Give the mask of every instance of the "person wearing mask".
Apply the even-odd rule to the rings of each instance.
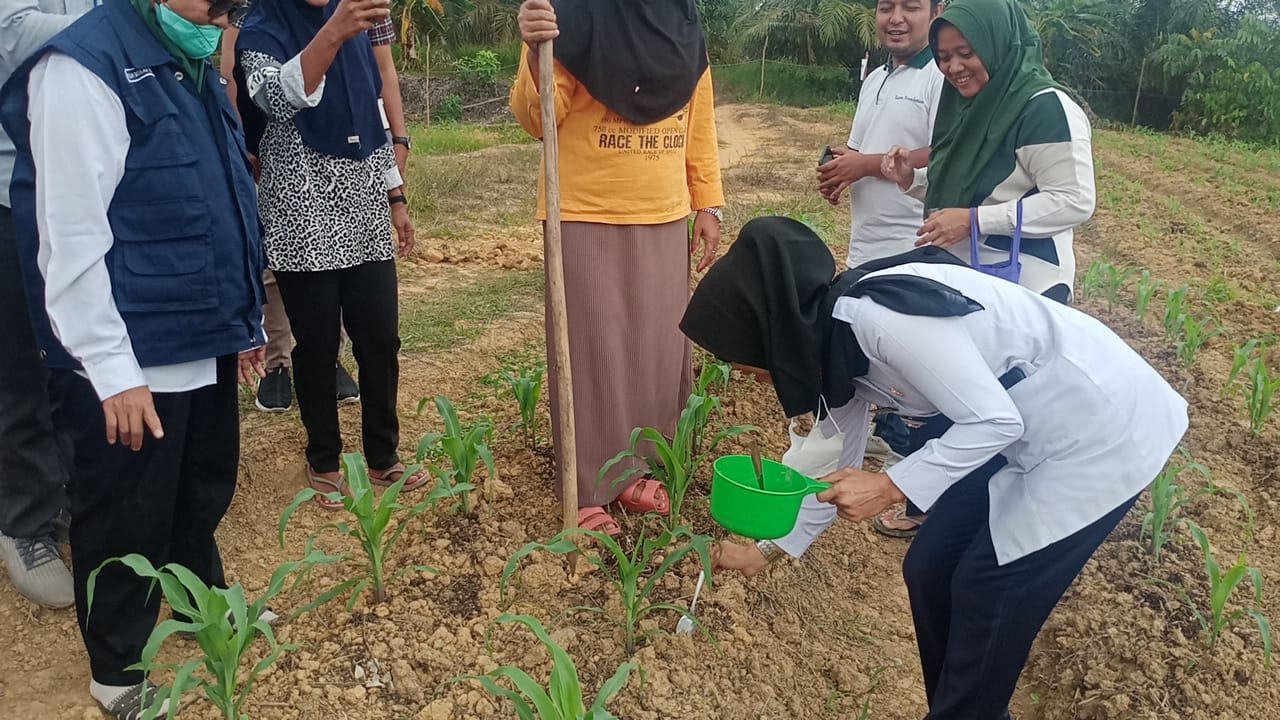
[[[71,542],[77,613],[91,671],[90,694],[110,718],[134,719],[152,699],[145,673],[133,669],[156,622],[161,600],[150,583],[119,563],[101,569],[91,598],[87,580],[107,559],[138,553],[154,564],[180,563],[209,585],[226,585],[215,532],[234,494],[240,457],[237,379],[250,384],[261,371],[262,244],[256,194],[239,123],[210,61],[229,5],[200,0],[106,0],[21,65],[0,96],[0,118],[17,149],[11,196],[25,283],[40,347],[50,368],[55,426],[69,434],[74,447]]]
[[[0,327],[6,328],[6,341],[0,349],[0,553],[14,587],[31,601],[49,608],[66,608],[74,602],[73,579],[58,553],[55,538],[56,525],[65,523],[66,487],[70,477],[70,463],[53,430],[47,385],[48,379],[31,326],[16,245],[16,233],[8,190],[17,151],[7,135],[0,131]],[[6,82],[15,69],[41,46],[94,6],[93,0],[0,0],[0,85]]]
[[[413,246],[413,228],[392,144],[387,137],[377,105],[381,87],[368,30],[389,16],[388,0],[257,0],[236,41],[238,72],[244,79],[238,104],[248,126],[261,122],[259,191],[268,265],[275,276],[295,341],[291,357],[302,421],[307,431],[306,473],[310,486],[328,494],[345,486],[338,464],[343,445],[339,424],[333,363],[338,351],[340,325],[345,321],[359,370],[363,447],[374,483],[390,485],[407,473],[398,455],[399,434],[398,399],[399,351],[396,255],[406,258]],[[406,491],[427,484],[430,472],[423,468],[406,478]],[[341,504],[317,495],[319,505],[336,510]]]
[[[264,277],[268,301],[264,308],[264,324],[267,334],[266,363],[267,375],[259,382],[254,405],[263,412],[276,413],[290,411],[293,406],[293,389],[290,377],[292,334],[273,273],[268,270]],[[404,115],[398,75],[391,47],[395,39],[395,28],[389,16],[373,26],[368,32],[373,47],[382,84],[381,102],[384,108],[384,126],[390,134],[402,180],[407,180],[406,170],[407,158],[412,145]],[[246,4],[223,34],[220,57],[220,70],[228,82],[228,93],[234,103],[238,93],[238,85],[242,79],[235,76],[235,45],[245,18],[252,9],[252,4]],[[339,405],[356,403],[360,400],[359,386],[338,358],[335,362],[337,401]],[[245,138],[255,162],[262,128],[257,128],[257,132]],[[340,334],[339,355],[347,340],[345,329]]]
[[[603,507],[615,502],[631,512],[669,512],[670,500],[660,482],[647,477],[616,483],[620,475],[635,465],[618,463],[607,477],[599,477],[604,464],[627,446],[633,427],[650,426],[671,433],[691,389],[691,348],[676,326],[687,301],[691,255],[701,246],[698,272],[712,264],[719,241],[724,198],[717,147],[712,82],[702,28],[693,0],[664,0],[642,3],[619,0],[559,0],[527,0],[517,16],[527,48],[511,91],[510,105],[520,123],[533,137],[542,137],[538,44],[554,38],[554,94],[559,137],[561,212],[568,341],[572,367],[580,526],[616,534],[621,528]],[[548,369],[556,453],[560,452],[561,409],[557,397],[558,369],[551,356]],[[556,329],[547,303],[547,346],[552,347]],[[545,219],[541,190],[539,217]]]
[[[940,248],[921,248],[838,274],[828,247],[805,225],[786,218],[759,218],[748,223],[723,259],[711,268],[694,293],[680,327],[698,346],[773,387],[787,416],[820,413],[847,430],[840,466],[821,479],[833,485],[817,497],[830,506],[824,524],[800,521],[793,532],[812,537],[837,518],[858,523],[907,498],[930,512],[902,562],[929,708],[926,720],[1008,720],[1008,705],[1036,635],[1067,588],[1168,459],[1188,427],[1187,404],[1147,362],[1097,319],[1007,281],[976,271]],[[944,415],[955,422],[941,436],[882,473],[859,470],[871,404],[914,417]],[[988,464],[997,468],[991,474],[973,472]],[[717,564],[733,546],[724,544]]]

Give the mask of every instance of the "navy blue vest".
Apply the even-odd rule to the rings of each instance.
[[[58,35],[19,68],[0,93],[0,119],[18,149],[11,189],[12,209],[32,319],[47,365],[57,368],[79,368],[79,363],[57,342],[44,309],[44,282],[35,262],[38,246],[33,162],[29,139],[27,84],[32,66],[51,50],[67,54],[103,80],[123,102],[130,139],[125,170],[106,214],[115,240],[105,259],[116,305],[128,330],[134,354],[142,368],[154,367],[233,354],[264,343],[261,321],[264,296],[262,233],[254,184],[238,120],[219,74],[209,67],[202,92],[153,35],[128,0],[108,0]]]

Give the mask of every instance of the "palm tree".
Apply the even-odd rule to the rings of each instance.
[[[810,64],[818,63],[820,56],[829,56],[839,48],[855,45],[862,50],[876,44],[875,7],[860,0],[759,0],[744,4],[733,24],[731,34],[738,50],[760,46],[762,58],[770,53],[769,48],[773,47],[772,55]],[[847,63],[860,52],[841,59]]]

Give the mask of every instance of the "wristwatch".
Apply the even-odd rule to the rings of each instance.
[[[716,218],[719,222],[723,223],[724,217],[722,208],[718,207],[699,208],[698,212],[701,212],[709,214]]]
[[[786,555],[785,551],[780,548],[777,544],[770,540],[760,540],[755,543],[757,548],[769,563],[772,563]]]
[[[408,136],[392,136],[391,140],[393,144],[403,145],[406,149],[411,150],[412,148],[412,139]]]
[[[393,204],[402,203],[407,206],[407,196],[402,192],[397,194],[388,196],[388,200],[389,204]]]

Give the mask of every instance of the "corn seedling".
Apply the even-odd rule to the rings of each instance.
[[[1253,338],[1243,344],[1238,344],[1233,347],[1233,360],[1229,374],[1220,393],[1221,398],[1226,398],[1229,393],[1233,383],[1243,369],[1253,361],[1255,351],[1261,347],[1264,351],[1266,346],[1261,344],[1261,338]]]
[[[679,527],[672,531],[663,530],[659,537],[647,538],[643,529],[630,553],[626,552],[617,539],[605,533],[581,528],[573,528],[560,532],[547,543],[531,542],[519,549],[506,563],[499,584],[500,597],[505,606],[507,585],[523,558],[540,550],[561,556],[581,552],[584,558],[602,572],[618,594],[622,609],[621,617],[610,616],[604,608],[582,606],[570,608],[564,612],[590,612],[602,615],[623,629],[625,653],[632,655],[638,645],[650,636],[668,632],[661,626],[642,631],[640,624],[650,614],[660,611],[671,611],[689,618],[708,639],[712,639],[708,630],[687,608],[668,602],[655,602],[651,598],[659,582],[674,566],[691,553],[696,554],[707,577],[711,578],[711,536],[693,534],[686,527]],[[588,553],[575,542],[579,538],[594,540],[601,551]],[[658,557],[659,550],[666,552],[657,567],[650,570],[651,565]]]
[[[1127,280],[1137,272],[1137,268],[1130,268],[1122,269],[1108,262],[1104,268],[1104,278],[1108,312],[1112,311]]]
[[[1250,421],[1251,429],[1254,435],[1261,435],[1263,428],[1276,409],[1274,400],[1280,388],[1280,376],[1273,376],[1267,365],[1265,353],[1259,353],[1249,368],[1244,385],[1244,395]]]
[[[1183,308],[1187,294],[1189,290],[1189,286],[1185,284],[1176,290],[1170,291],[1166,297],[1164,321],[1164,328],[1167,336],[1171,338],[1177,337],[1181,332],[1185,315]]]
[[[598,475],[598,482],[604,482],[610,471],[619,463],[628,459],[640,460],[644,467],[629,467],[613,481],[615,485],[624,483],[632,476],[642,471],[660,481],[665,488],[670,500],[670,511],[662,521],[669,534],[681,525],[683,505],[687,491],[696,473],[719,444],[727,438],[759,430],[755,426],[745,425],[730,426],[716,431],[708,438],[707,434],[713,415],[717,415],[721,407],[720,400],[716,396],[691,394],[678,419],[673,437],[669,439],[658,429],[651,427],[635,428],[631,434],[629,446],[604,464]]]
[[[440,493],[432,493],[423,502],[411,507],[399,503],[400,492],[415,468],[409,467],[396,482],[387,488],[379,499],[371,484],[363,457],[356,452],[342,455],[345,481],[350,493],[332,492],[323,494],[312,488],[306,488],[299,492],[281,516],[278,526],[278,541],[283,548],[285,529],[288,521],[301,505],[320,495],[332,501],[341,503],[354,524],[345,520],[326,524],[308,538],[309,545],[323,531],[333,529],[357,541],[363,553],[364,565],[360,576],[345,581],[321,596],[325,601],[344,594],[348,595],[346,607],[350,613],[362,592],[372,587],[375,604],[385,601],[389,582],[397,580],[410,572],[436,573],[436,569],[421,565],[406,566],[387,577],[386,562],[392,547],[413,518],[425,511],[440,498]],[[399,520],[393,523],[393,515],[398,514]]]
[[[416,451],[419,464],[437,447],[450,462],[450,469],[430,466],[439,481],[435,492],[457,500],[463,513],[470,513],[469,492],[475,488],[472,478],[479,464],[483,462],[488,471],[486,486],[486,496],[492,502],[493,492],[492,482],[496,473],[493,457],[488,444],[492,434],[492,424],[486,420],[479,421],[469,428],[464,429],[455,408],[449,400],[441,395],[433,399],[445,427],[445,433],[429,433],[423,436]],[[428,401],[424,399],[419,403],[418,410],[419,415]]]
[[[1151,300],[1156,292],[1164,285],[1160,280],[1153,280],[1149,270],[1144,268],[1135,288],[1135,317],[1141,323],[1144,319]]]
[[[537,409],[546,368],[542,362],[532,367],[516,369],[504,367],[499,374],[509,388],[519,408],[521,430],[526,443],[532,449],[536,445]]]
[[[708,355],[704,360],[697,380],[694,385],[693,393],[702,396],[707,396],[715,394],[711,391],[717,391],[721,393],[727,391],[731,376],[732,369],[729,364],[716,361]]]
[[[156,569],[144,556],[136,554],[110,559],[91,572],[87,582],[88,618],[92,622],[92,607],[99,573],[111,563],[121,563],[141,577],[158,584],[175,617],[161,622],[155,627],[142,651],[140,661],[126,669],[143,671],[166,670],[173,673],[172,684],[141,700],[141,720],[150,720],[160,716],[166,700],[175,717],[181,696],[200,689],[225,720],[248,720],[241,710],[250,696],[257,679],[286,652],[295,649],[297,645],[278,643],[271,627],[263,616],[269,602],[281,593],[290,574],[302,573],[316,565],[336,562],[342,557],[318,552],[308,543],[306,554],[301,560],[286,562],[277,567],[262,595],[250,603],[240,582],[226,588],[209,586],[185,566],[170,563]],[[178,663],[157,663],[156,657],[164,642],[175,633],[192,634],[203,656]],[[268,644],[268,653],[249,668],[242,667],[248,650],[260,635]],[[328,600],[322,597],[298,611],[295,616]]]
[[[521,720],[618,720],[606,710],[607,702],[624,687],[632,671],[639,666],[634,662],[626,662],[601,686],[591,706],[586,708],[581,679],[572,658],[550,635],[538,620],[531,616],[506,613],[495,619],[486,633],[486,647],[491,651],[489,637],[493,624],[514,623],[523,625],[533,632],[551,655],[553,662],[548,682],[545,688],[521,668],[510,666],[499,667],[483,675],[462,675],[449,679],[449,683],[476,681],[492,696],[510,701],[515,708],[515,716]],[[504,678],[509,680],[516,690],[510,689],[497,681]]]
[[[1100,259],[1094,261],[1086,271],[1081,281],[1081,295],[1083,299],[1087,299],[1097,296],[1105,285],[1106,269],[1112,265],[1106,260]]]
[[[1140,541],[1150,538],[1148,547],[1156,564],[1160,561],[1162,550],[1178,527],[1190,521],[1176,513],[1183,507],[1202,495],[1216,490],[1211,473],[1206,466],[1194,460],[1184,447],[1179,447],[1179,453],[1186,460],[1185,464],[1172,459],[1152,483],[1149,489],[1150,509],[1144,516],[1140,532]],[[1207,488],[1189,493],[1176,482],[1181,474],[1189,469],[1198,472],[1206,479]]]
[[[1208,318],[1202,318],[1198,320],[1189,315],[1183,315],[1180,331],[1180,337],[1175,344],[1179,356],[1185,366],[1190,367],[1194,364],[1195,357],[1201,347],[1211,338],[1224,332],[1224,328],[1216,327],[1210,330],[1209,326],[1212,321]]]
[[[1206,635],[1210,648],[1214,648],[1222,633],[1231,623],[1246,615],[1254,620],[1261,636],[1266,667],[1270,668],[1272,643],[1269,619],[1261,612],[1263,581],[1261,571],[1255,567],[1248,566],[1246,552],[1242,550],[1234,564],[1223,571],[1216,560],[1205,531],[1193,522],[1188,522],[1190,532],[1202,549],[1206,572],[1211,586],[1208,611],[1199,608],[1183,590],[1183,596]],[[1230,611],[1226,610],[1227,602],[1247,576],[1253,591],[1253,604]]]

